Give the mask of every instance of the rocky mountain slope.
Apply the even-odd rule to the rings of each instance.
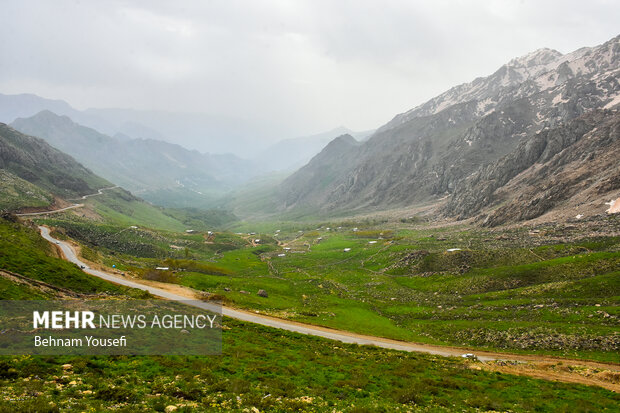
[[[466,192],[469,184],[466,178],[516,150],[521,142],[543,130],[559,127],[593,110],[616,105],[620,94],[620,36],[596,47],[580,49],[567,55],[548,49],[542,49],[512,60],[491,75],[451,89],[443,94],[409,111],[399,115],[382,127],[366,143],[348,148],[346,157],[339,157],[337,148],[327,147],[306,166],[284,181],[279,192],[281,209],[289,210],[309,207],[324,212],[384,209],[437,200],[446,196],[455,197]],[[467,212],[445,209],[446,215],[471,216],[480,213],[485,203],[469,203]],[[327,176],[321,173],[323,159],[336,158],[338,172]]]
[[[98,174],[146,199],[164,206],[205,206],[216,196],[245,181],[256,173],[252,165],[232,155],[210,155],[188,150],[178,145],[156,140],[134,139],[124,136],[111,137],[73,122],[69,117],[57,115],[49,111],[43,111],[29,118],[19,118],[12,123],[13,127],[25,133],[41,137],[53,146],[75,157]]]
[[[491,207],[489,212],[479,217],[485,225],[492,225],[535,218],[563,204],[573,216],[590,214],[594,210],[601,210],[605,202],[618,196],[620,185],[620,112],[616,110],[595,110],[556,128],[545,129],[522,140],[515,150],[497,161],[481,168],[469,177],[459,186],[443,209],[446,214],[464,218],[473,216],[486,207]]]
[[[10,172],[4,177],[11,178],[12,185],[19,182],[11,177],[15,176],[19,178],[62,198],[70,198],[95,193],[99,188],[111,186],[111,183],[98,176],[83,166],[70,156],[54,148],[41,139],[23,134],[7,125],[0,122],[0,169]],[[33,192],[25,188],[25,193]]]

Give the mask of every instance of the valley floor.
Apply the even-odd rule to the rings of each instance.
[[[380,337],[364,335],[276,318],[261,314],[257,311],[251,312],[224,306],[224,315],[241,320],[295,332],[317,336],[348,343],[370,345],[397,350],[421,352],[444,356],[457,356],[473,352],[480,362],[479,368],[487,370],[504,372],[552,380],[600,386],[618,392],[620,391],[620,363],[600,363],[530,354],[497,353],[470,347],[457,347],[441,346],[392,340]],[[115,274],[113,269],[95,269],[90,267],[101,267],[96,264],[83,262],[75,252],[75,247],[65,242],[50,237],[48,228],[40,227],[43,237],[61,248],[65,258],[74,263],[85,268],[88,273],[122,285],[145,290],[156,296],[179,301],[204,298],[201,292],[181,285],[141,279],[133,279]]]

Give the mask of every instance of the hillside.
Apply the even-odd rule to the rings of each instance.
[[[486,225],[493,225],[535,218],[559,206],[565,207],[567,217],[603,213],[606,208],[605,202],[617,198],[620,193],[620,169],[617,164],[620,157],[620,115],[618,111],[596,110],[556,128],[543,130],[522,140],[516,149],[499,160],[480,169],[468,177],[455,190],[443,211],[448,215],[457,215],[460,219],[471,217],[491,207],[491,212],[480,217]]]
[[[52,204],[54,200],[53,196],[48,192],[43,190],[35,185],[16,176],[4,169],[0,169],[0,211],[15,211],[27,207],[46,207]]]
[[[225,211],[219,210],[164,209],[150,204],[121,188],[112,188],[113,184],[98,176],[78,163],[70,156],[52,147],[41,139],[23,134],[4,124],[0,124],[0,211],[13,212],[24,209],[49,210],[68,205],[67,200],[78,201],[84,206],[55,215],[72,220],[77,218],[86,220],[93,226],[101,222],[126,226],[139,225],[173,231],[182,231],[188,226],[200,228],[221,225],[236,220],[235,216]]]
[[[522,141],[546,129],[559,127],[591,111],[616,104],[620,90],[618,79],[620,71],[620,36],[599,46],[581,49],[566,55],[546,48],[508,62],[491,75],[456,87],[421,105],[396,117],[377,131],[369,140],[358,146],[348,148],[345,156],[340,156],[338,146],[328,147],[304,167],[283,182],[279,196],[280,211],[311,210],[321,214],[388,209],[435,201],[446,196],[454,197],[458,187],[461,194],[465,178],[516,150]],[[322,159],[338,159],[337,174],[319,173],[323,166]],[[444,210],[446,214],[453,216],[451,210]],[[462,210],[455,215],[463,216]]]
[[[121,295],[125,298],[134,297],[140,297],[145,298],[150,296],[141,291],[119,286],[88,275],[83,272],[76,266],[60,258],[51,244],[41,238],[37,230],[29,225],[25,225],[0,216],[0,298],[5,300],[14,299],[18,300],[31,299],[62,299],[68,296],[85,298],[95,294],[102,296]]]
[[[19,131],[44,138],[51,145],[75,157],[98,174],[152,202],[163,206],[180,207],[205,207],[210,205],[214,198],[224,193],[232,187],[240,184],[256,173],[256,168],[251,164],[232,155],[210,155],[188,150],[178,145],[151,139],[133,139],[121,136],[111,137],[73,122],[69,117],[57,115],[49,111],[43,111],[31,117],[16,119],[11,125]]]
[[[48,145],[44,140],[23,134],[5,124],[0,124],[0,168],[53,194],[62,198],[73,198],[97,192],[102,187],[111,186],[110,182],[98,176],[77,162],[70,156]]]
[[[347,173],[347,166],[354,162],[360,146],[358,142],[350,135],[342,135],[332,141],[317,155],[305,166],[283,182],[280,189],[286,194],[288,203],[295,205],[306,205],[309,199],[316,203],[320,203],[329,201],[325,197],[325,189],[330,183],[338,180]]]

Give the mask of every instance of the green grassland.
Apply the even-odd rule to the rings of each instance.
[[[561,412],[614,411],[620,406],[620,398],[613,392],[596,387],[560,383],[484,371],[473,361],[350,345],[226,319],[223,334],[223,352],[222,356],[194,357],[0,356],[0,412],[100,411],[110,409],[121,411],[163,411],[170,405],[178,407],[177,411],[331,411],[354,412],[443,411],[557,411]],[[0,267],[79,292],[104,297],[123,294],[128,298],[141,295],[84,274],[73,265],[54,257],[50,245],[39,237],[34,228],[2,219],[0,223]],[[205,259],[167,258],[170,265],[188,267],[188,278],[215,277],[231,280],[265,273],[264,281],[282,276],[269,276],[269,255],[280,251],[274,238],[265,237],[267,245],[252,248],[244,238],[228,233],[217,234],[212,244],[206,244],[202,234],[177,234],[177,242],[185,240],[191,248],[191,253]],[[333,249],[354,243],[361,250],[369,240],[348,233],[340,234],[322,245],[295,232],[292,245],[310,244],[330,264],[343,269],[342,283],[355,284],[345,268],[353,265],[353,259],[344,259]],[[273,295],[282,305],[295,309],[296,284],[289,281],[280,293],[274,290],[267,299],[243,294],[242,299],[255,300],[265,308]],[[32,287],[0,289],[2,299],[50,299]],[[357,316],[374,312],[364,305],[367,295],[341,300]],[[89,250],[91,256],[108,259],[132,256],[120,254],[105,257],[107,249],[96,246]],[[133,257],[133,265],[151,262],[148,258]],[[310,283],[319,292],[333,286],[326,281],[323,287]],[[218,236],[227,248],[218,249]],[[379,257],[377,249],[365,255]],[[320,271],[316,268],[305,265],[306,271]],[[153,232],[164,239],[167,232]],[[300,275],[300,284],[305,285],[307,279]],[[199,243],[213,249],[196,248]],[[391,325],[390,318],[385,316],[385,325]],[[158,239],[153,237],[147,243],[156,243]]]
[[[180,408],[176,411],[216,411],[323,412],[490,411],[539,411],[572,412],[615,411],[620,405],[620,396],[602,388],[546,381],[477,370],[475,362],[344,344],[226,319],[222,355],[206,357],[94,357],[0,357],[0,412],[38,411],[88,411],[110,409],[126,412],[145,411],[162,411],[171,404]]]
[[[545,354],[616,362],[620,362],[620,309],[620,239],[610,236],[583,237],[573,225],[545,227],[534,231],[524,228],[491,230],[462,226],[432,227],[417,220],[373,221],[317,223],[234,223],[230,232],[188,234],[141,229],[128,230],[83,222],[79,232],[75,219],[47,221],[91,248],[97,260],[140,275],[157,266],[169,266],[172,273],[161,277],[161,281],[170,281],[222,296],[229,305],[308,323],[391,338],[436,344],[455,345],[501,351]],[[591,224],[603,228],[618,228],[618,217],[610,217]],[[265,298],[256,294],[259,289],[267,290],[269,296]],[[83,235],[96,230],[107,234]],[[250,244],[252,239],[261,239],[257,246]]]
[[[133,296],[137,297],[145,296],[144,292],[119,286],[86,274],[73,264],[54,256],[51,245],[41,237],[36,229],[8,220],[0,218],[0,269],[17,273],[25,277],[47,283],[83,294],[115,295],[124,297]],[[15,284],[6,279],[0,277],[0,299],[20,299],[45,298],[49,296],[26,284]]]
[[[49,193],[27,181],[26,181],[3,169],[0,169],[0,211],[14,211],[26,207],[45,207],[49,205],[53,202],[53,196]]]
[[[173,231],[182,231],[186,229],[184,224],[178,220],[164,213],[164,209],[149,204],[135,197],[128,192],[120,188],[114,188],[116,189],[105,191],[102,195],[93,197],[88,199],[88,204],[93,206],[96,212],[102,216],[106,222],[125,226],[138,225],[164,230]]]

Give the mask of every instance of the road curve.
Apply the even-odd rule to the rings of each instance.
[[[75,203],[70,206],[54,210],[37,212],[28,213],[24,213],[14,214],[17,216],[35,216],[56,213],[72,209],[83,207],[85,205],[82,203]],[[77,199],[85,200],[90,197],[100,195],[106,190],[118,188],[118,186],[103,188],[99,189],[97,193],[85,195]]]
[[[222,315],[244,321],[294,332],[321,337],[346,343],[365,345],[371,345],[384,348],[412,352],[420,352],[443,356],[460,356],[464,353],[469,353],[467,349],[419,344],[394,340],[383,338],[358,334],[285,320],[222,306]],[[147,291],[156,296],[166,299],[180,302],[202,308],[213,310],[213,304],[199,301],[188,301],[190,298],[158,288],[142,284],[120,276],[91,268],[79,259],[73,248],[67,243],[53,238],[50,234],[49,227],[39,226],[43,238],[59,246],[67,260],[83,268],[84,272],[114,283]],[[487,352],[474,352],[480,361],[503,360],[529,360],[537,357]]]
[[[28,213],[24,213],[14,214],[17,216],[35,216],[56,213],[72,209],[82,207],[85,205],[81,203],[78,204],[73,204],[70,206],[54,210],[49,211],[45,211]]]

